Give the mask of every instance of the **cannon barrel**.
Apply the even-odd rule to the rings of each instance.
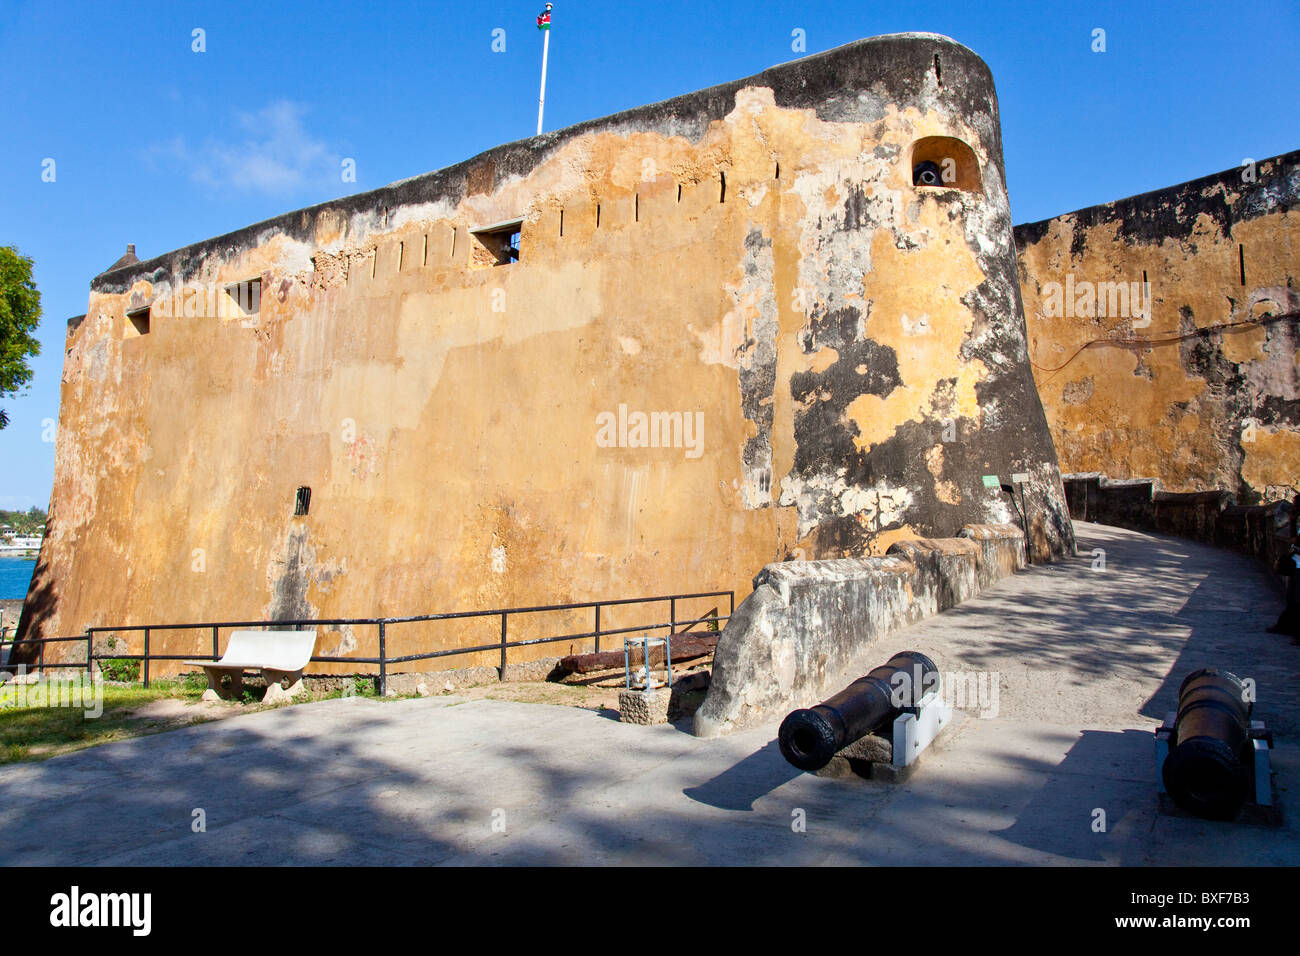
[[[906,707],[914,705],[924,691],[938,687],[938,668],[926,655],[911,650],[894,655],[889,661],[856,680],[838,694],[811,708],[792,711],[782,722],[778,735],[781,753],[789,763],[805,771],[816,771],[825,766],[838,751],[897,717]]]
[[[1252,707],[1242,681],[1228,671],[1206,668],[1193,672],[1181,683],[1175,723],[1162,773],[1165,789],[1179,805],[1193,814],[1210,819],[1226,820],[1234,818],[1250,792],[1253,761],[1250,736],[1250,716]]]

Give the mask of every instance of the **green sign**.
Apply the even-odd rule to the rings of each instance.
[[[984,475],[982,478],[983,485],[987,488],[1000,488],[1000,481],[998,475]]]

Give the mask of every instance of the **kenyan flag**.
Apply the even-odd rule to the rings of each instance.
[[[545,11],[537,17],[537,26],[539,30],[549,30],[551,21],[551,4],[547,3]]]

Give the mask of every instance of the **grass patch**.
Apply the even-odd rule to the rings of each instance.
[[[361,697],[373,699],[381,699],[377,693],[375,679],[367,676],[355,675],[346,679],[343,686],[318,695],[314,695],[313,699],[326,700],[349,697]]]
[[[148,691],[141,686],[103,684],[103,713],[97,717],[91,716],[83,706],[18,706],[24,693],[29,696],[43,691],[47,700],[52,697],[51,682],[44,680],[22,688],[11,683],[0,686],[0,764],[47,757],[107,742],[172,728],[176,724],[153,725],[132,716],[133,709],[153,701],[170,698],[197,701],[206,685],[202,680],[153,681]]]
[[[111,681],[130,682],[138,680],[140,676],[141,666],[141,661],[116,658],[109,658],[99,660],[99,666],[105,680]],[[115,637],[111,636],[103,643],[106,650],[116,650],[119,645],[126,648],[126,641],[120,641]]]

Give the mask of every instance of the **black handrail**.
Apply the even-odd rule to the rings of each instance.
[[[97,656],[120,660],[141,660],[144,688],[150,684],[149,662],[200,659],[219,660],[219,631],[223,628],[281,628],[306,625],[323,626],[377,626],[379,656],[366,657],[312,656],[308,663],[347,663],[377,665],[377,690],[380,695],[386,694],[388,665],[500,650],[500,679],[505,680],[509,648],[594,638],[596,651],[600,651],[600,637],[668,628],[671,633],[689,629],[705,621],[727,622],[735,611],[734,591],[715,591],[636,598],[396,617],[291,619],[107,626],[90,626],[79,636],[0,641],[0,648],[26,644],[38,644],[40,655],[38,669],[44,668],[45,643],[86,642],[86,662],[60,662],[57,667],[90,669],[97,658],[93,645],[95,633],[144,632],[144,654],[114,653]],[[393,656],[387,654],[387,631],[388,625],[490,617],[501,618],[500,640],[494,643]],[[512,641],[508,640],[508,619],[513,615],[560,611],[594,609],[595,628],[591,631]],[[156,654],[150,652],[150,636],[153,631],[212,630],[212,654]],[[601,628],[601,608],[668,601],[670,621],[619,628]],[[729,602],[729,615],[719,615],[717,607],[703,617],[681,623],[677,619],[677,601],[726,596]]]

